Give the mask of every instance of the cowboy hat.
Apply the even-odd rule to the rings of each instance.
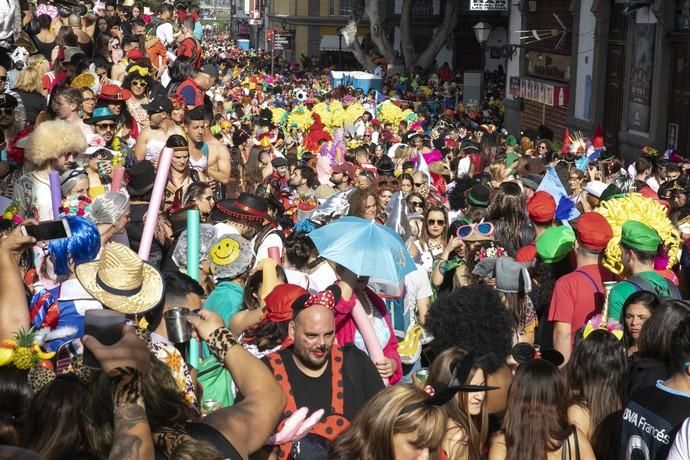
[[[126,314],[142,314],[157,306],[163,298],[164,290],[163,280],[159,271],[147,262],[141,260],[136,253],[124,245],[117,243],[110,243],[104,247],[99,260],[80,264],[75,267],[76,276],[86,291],[105,306],[113,310]]]

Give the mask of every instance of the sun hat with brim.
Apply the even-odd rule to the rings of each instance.
[[[113,84],[108,84],[101,87],[101,91],[97,96],[98,99],[109,102],[123,102],[129,99],[133,95],[130,91],[117,85]]]
[[[157,306],[162,300],[164,293],[164,284],[160,272],[153,266],[147,262],[141,260],[136,253],[124,245],[117,243],[110,243],[104,247],[99,260],[80,264],[75,267],[75,272],[79,281],[87,292],[107,308],[126,314],[142,314]]]
[[[118,116],[113,113],[108,107],[98,107],[92,112],[92,116],[84,120],[84,123],[89,124],[94,124],[103,121],[117,121]]]
[[[539,236],[536,242],[536,247],[539,257],[546,263],[555,263],[564,259],[573,249],[576,237],[574,232],[571,227],[563,225],[561,226],[548,228],[543,234]]]
[[[235,279],[248,271],[251,267],[254,257],[252,249],[248,241],[239,235],[228,234],[216,237],[211,244],[208,253],[208,257],[211,273],[218,279]]]
[[[661,239],[656,231],[652,228],[638,221],[628,221],[623,224],[621,232],[620,244],[633,249],[648,252],[657,252],[658,248],[661,243]]]

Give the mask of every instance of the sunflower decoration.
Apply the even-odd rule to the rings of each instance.
[[[347,113],[342,107],[331,112],[331,117],[330,119],[332,127],[333,132],[338,129],[343,127],[346,121]]]
[[[657,201],[646,197],[638,193],[631,193],[621,197],[604,201],[599,206],[596,211],[605,217],[613,229],[613,237],[608,244],[605,254],[603,265],[615,274],[623,273],[623,265],[621,259],[621,252],[619,244],[623,224],[627,221],[633,219],[647,225],[652,228],[659,234],[668,257],[667,268],[671,268],[678,259],[681,242],[680,234],[667,216],[667,210]]]
[[[272,115],[272,120],[276,121],[279,126],[285,126],[288,120],[289,114],[284,108],[280,107],[274,107],[271,109]]]
[[[306,109],[303,105],[299,104],[290,112],[288,119],[289,124],[295,124],[299,130],[305,131],[309,129],[312,124],[313,120],[311,116],[311,112]]]
[[[404,117],[403,112],[399,107],[389,100],[387,100],[380,104],[377,109],[378,115],[378,119],[385,123],[389,123],[394,126],[397,126]]]
[[[364,107],[360,102],[355,102],[347,107],[346,112],[344,119],[346,124],[354,124],[357,119],[362,116],[365,111]]]

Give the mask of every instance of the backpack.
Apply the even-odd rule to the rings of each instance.
[[[662,295],[655,287],[638,275],[634,275],[626,280],[623,280],[633,285],[637,291],[647,291],[655,294],[659,297],[660,301],[669,300],[679,300],[683,298],[677,286],[668,280],[664,278],[670,295]]]

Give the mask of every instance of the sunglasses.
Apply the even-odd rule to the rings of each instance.
[[[148,84],[147,82],[138,80],[136,80],[131,82],[131,86],[137,87],[140,88],[145,88]]]
[[[95,125],[97,129],[102,130],[111,130],[111,131],[115,129],[116,125],[115,123],[108,123],[104,124],[97,124]]]
[[[15,110],[14,108],[0,108],[0,114],[6,115],[10,115],[14,114]]]
[[[445,226],[445,220],[443,219],[428,219],[427,221],[427,225],[434,225],[441,226]]]
[[[419,208],[423,208],[423,202],[419,201],[410,201],[409,204],[412,207]]]
[[[424,183],[422,182],[419,183],[415,182],[413,183],[415,187],[420,187],[424,185]]]
[[[458,238],[465,239],[469,237],[474,234],[486,237],[492,236],[494,232],[494,227],[492,223],[488,222],[483,223],[464,225],[458,228],[456,234]]]

